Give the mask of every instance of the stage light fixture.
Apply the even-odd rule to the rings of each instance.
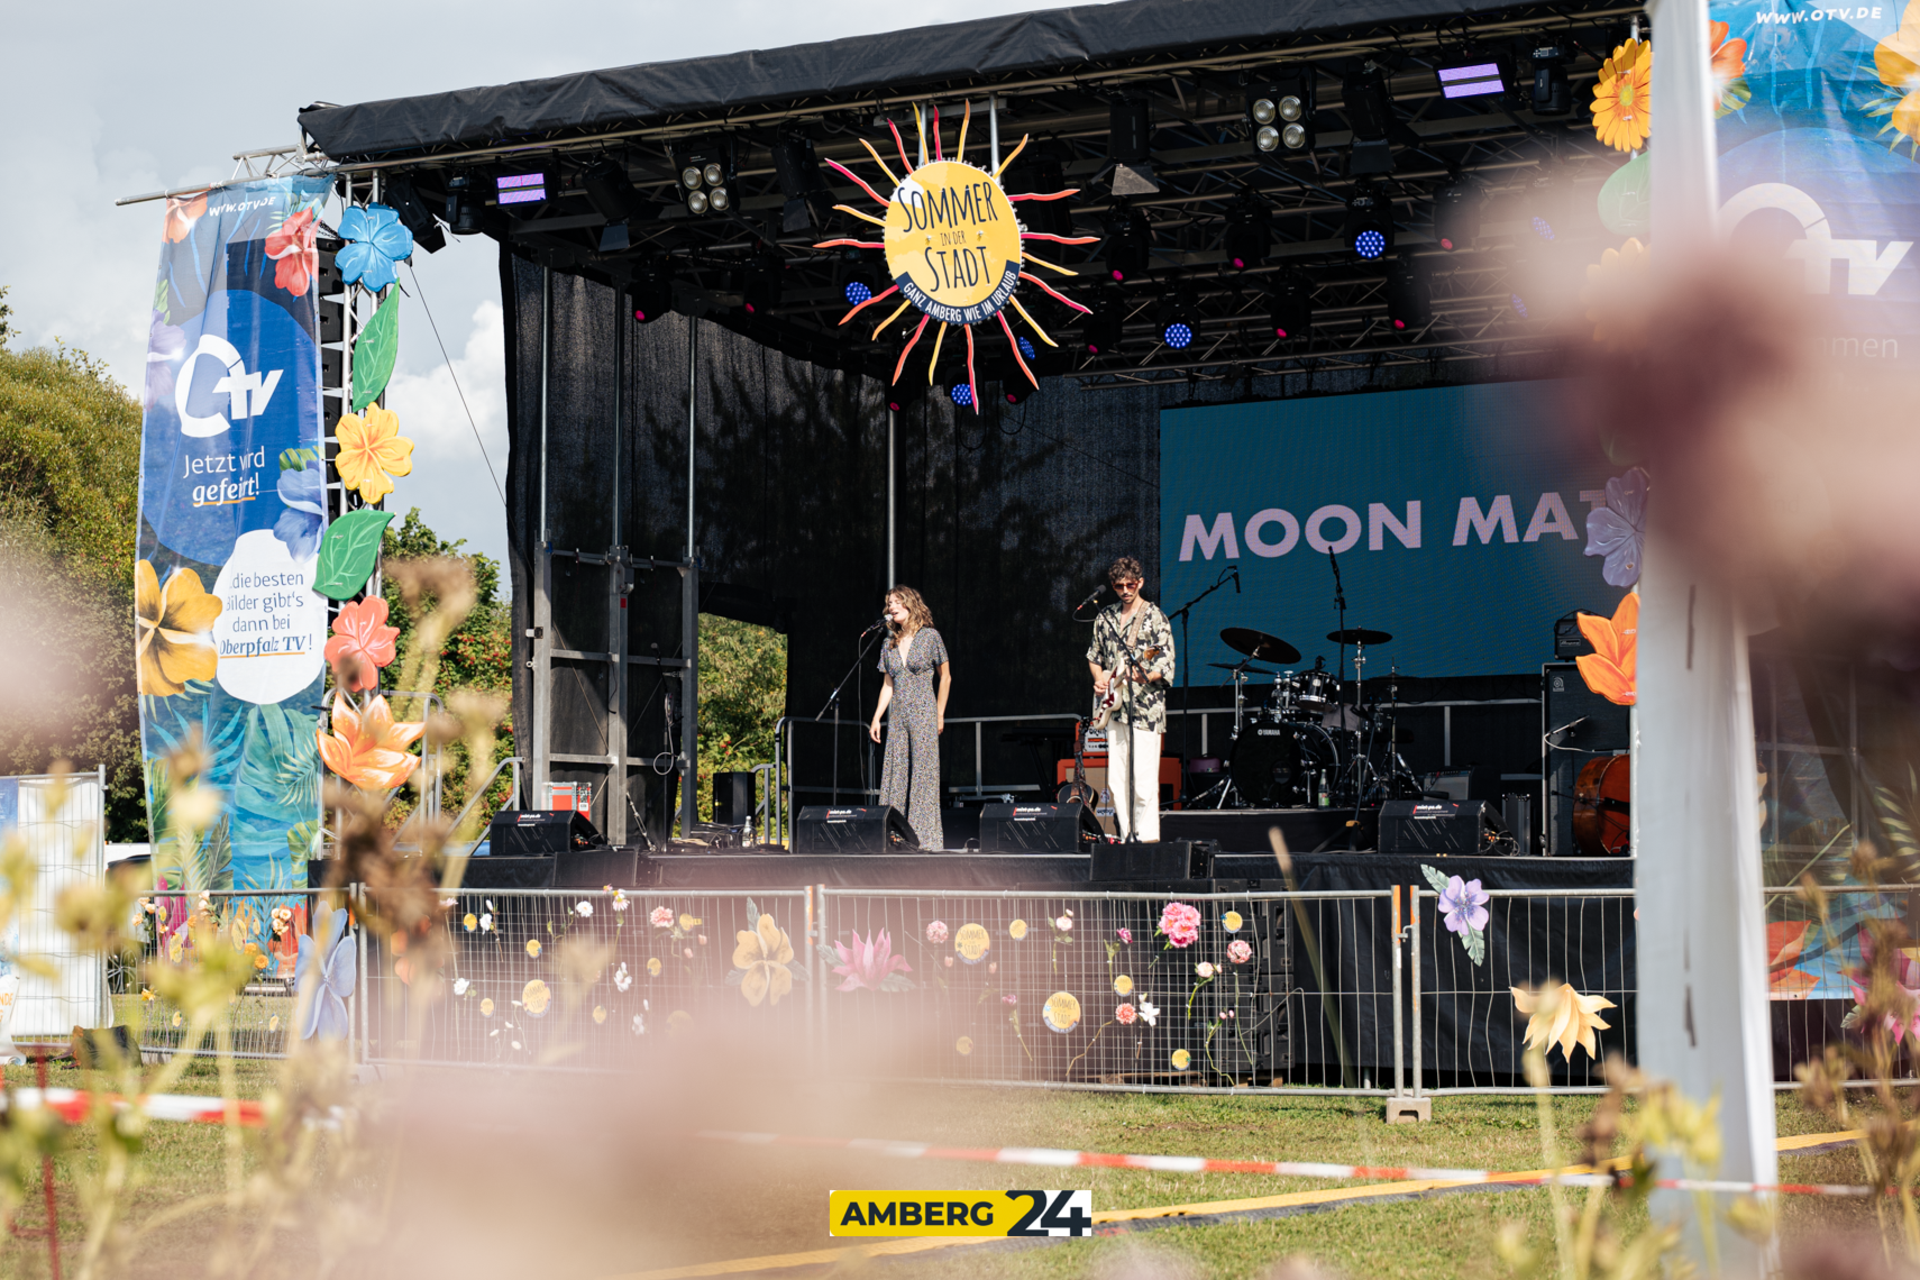
[[[1260,197],[1247,191],[1229,209],[1223,243],[1228,266],[1238,272],[1265,261],[1272,243],[1271,209]]]
[[[650,323],[669,313],[673,305],[673,284],[670,272],[661,264],[653,264],[646,268],[627,287],[628,298],[634,319],[641,324]]]
[[[1313,315],[1310,286],[1297,278],[1280,281],[1270,292],[1268,302],[1269,321],[1275,338],[1289,340],[1305,337],[1311,328]]]
[[[1198,319],[1194,299],[1189,291],[1181,289],[1165,297],[1157,310],[1157,326],[1161,341],[1172,350],[1184,350],[1193,343]]]
[[[1314,74],[1310,67],[1280,71],[1265,79],[1250,84],[1246,94],[1246,112],[1254,151],[1259,154],[1291,153],[1309,150],[1313,146]]]
[[[495,177],[496,203],[501,206],[526,206],[544,203],[548,198],[546,175],[542,172],[499,174]],[[530,216],[533,210],[516,208],[516,213],[522,216]]]
[[[1479,188],[1464,178],[1457,178],[1435,193],[1434,220],[1434,238],[1442,249],[1450,252],[1471,243],[1479,235],[1484,199]]]
[[[1088,354],[1096,357],[1116,352],[1120,347],[1123,336],[1123,319],[1118,309],[1120,305],[1117,301],[1106,307],[1096,309],[1095,313],[1084,320],[1081,326],[1081,344]]]
[[[955,405],[963,408],[971,406],[973,402],[972,386],[965,382],[958,382],[951,387],[949,393],[950,398]]]
[[[1116,198],[1158,193],[1159,188],[1150,159],[1152,127],[1151,103],[1145,97],[1124,97],[1110,100],[1109,156],[1112,166],[1109,176],[1110,189]]]
[[[1509,58],[1475,46],[1448,52],[1437,61],[1435,71],[1443,98],[1452,99],[1502,95],[1507,91],[1508,83],[1513,79]]]
[[[873,290],[865,281],[858,279],[848,280],[843,291],[847,304],[856,306],[869,301],[873,296]]]
[[[785,234],[824,228],[832,213],[832,197],[810,138],[795,134],[781,137],[771,148],[771,155],[777,179],[785,199],[780,227]]]
[[[445,216],[451,230],[457,235],[472,235],[483,231],[483,209],[481,200],[470,175],[458,172],[449,180]]]
[[[771,313],[780,301],[783,285],[782,278],[785,268],[784,260],[775,252],[768,249],[758,254],[746,272],[742,290],[743,309],[749,314],[763,317]]]
[[[1398,335],[1412,336],[1425,328],[1431,321],[1431,287],[1426,277],[1411,264],[1402,262],[1393,267],[1386,280],[1384,290],[1387,320]]]
[[[1111,279],[1118,282],[1147,276],[1150,267],[1151,225],[1144,211],[1128,208],[1117,209],[1109,221],[1105,264]]]
[[[734,160],[731,140],[721,137],[686,144],[674,150],[674,164],[679,173],[679,190],[689,214],[699,216],[709,212],[725,213],[732,207],[733,197],[730,188],[734,178]]]
[[[1521,295],[1515,293],[1510,295],[1511,299],[1511,304],[1518,315],[1523,319],[1528,319],[1528,309]]]
[[[1378,259],[1391,249],[1393,242],[1393,228],[1390,203],[1377,195],[1370,186],[1362,186],[1348,201],[1348,211],[1342,227],[1342,241],[1359,257],[1366,260]]]
[[[1535,116],[1562,116],[1571,113],[1573,103],[1567,66],[1571,59],[1569,48],[1556,42],[1541,42],[1532,49],[1533,78],[1531,92],[1531,106]]]
[[[1395,168],[1389,139],[1395,120],[1386,71],[1379,64],[1369,61],[1360,69],[1343,78],[1343,105],[1352,133],[1348,170],[1350,177],[1391,173]]]
[[[1559,190],[1549,176],[1542,174],[1536,178],[1526,190],[1523,217],[1534,234],[1544,241],[1554,242],[1569,230]]]
[[[400,220],[413,236],[415,243],[431,254],[445,247],[445,237],[437,220],[419,196],[411,179],[403,177],[395,177],[384,183],[381,201],[394,209]]]

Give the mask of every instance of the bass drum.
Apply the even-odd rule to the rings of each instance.
[[[1246,725],[1235,741],[1227,770],[1243,804],[1257,808],[1299,808],[1313,805],[1312,780],[1302,740],[1306,733],[1301,726],[1287,723],[1257,720]]]

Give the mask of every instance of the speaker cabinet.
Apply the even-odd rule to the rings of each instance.
[[[800,854],[880,854],[917,851],[920,843],[904,815],[890,806],[808,806],[802,808],[794,829],[793,852]]]
[[[1379,850],[1386,854],[1494,854],[1508,851],[1493,841],[1501,825],[1490,804],[1484,801],[1420,801],[1390,801],[1381,806],[1379,824]]]
[[[1542,783],[1547,855],[1554,856],[1579,856],[1572,835],[1572,811],[1575,787],[1581,768],[1592,759],[1630,750],[1629,708],[1612,703],[1589,690],[1574,663],[1550,663],[1543,666],[1542,733],[1546,746]]]
[[[1091,809],[1080,803],[1035,803],[1013,804],[987,804],[981,808],[979,844],[982,851],[992,853],[1082,853],[1094,841],[1102,837],[1100,826]]]
[[[755,776],[750,770],[715,773],[712,780],[712,808],[714,824],[726,827],[739,827],[751,821],[755,811]]]
[[[584,815],[572,810],[505,810],[494,815],[489,830],[489,854],[496,857],[533,856],[553,857],[568,851],[607,845],[607,841]]]
[[[1089,864],[1089,880],[1096,882],[1131,881],[1202,880],[1212,879],[1214,856],[1218,848],[1217,842],[1205,840],[1174,840],[1148,843],[1112,843],[1103,841],[1094,846]]]

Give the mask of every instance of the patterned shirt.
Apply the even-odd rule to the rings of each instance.
[[[1160,651],[1151,659],[1141,663],[1145,671],[1160,678],[1147,684],[1121,684],[1112,718],[1150,732],[1166,731],[1166,699],[1175,674],[1175,650],[1170,624],[1165,614],[1153,604],[1142,599],[1130,639],[1133,652],[1143,655],[1151,648]],[[1087,660],[1112,673],[1125,669],[1127,648],[1121,641],[1127,625],[1123,619],[1124,606],[1117,602],[1102,610],[1095,620],[1093,639],[1086,653]]]

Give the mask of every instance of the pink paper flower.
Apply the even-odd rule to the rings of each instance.
[[[674,914],[670,908],[664,905],[655,908],[650,914],[650,922],[654,927],[663,928],[671,928],[674,922]]]
[[[1169,945],[1176,948],[1185,948],[1197,940],[1200,932],[1201,914],[1194,906],[1172,901],[1163,910],[1156,931],[1167,939]]]
[[[1115,1018],[1123,1025],[1130,1025],[1134,1023],[1139,1015],[1133,1003],[1122,1003],[1116,1009]]]
[[[851,933],[852,945],[835,942],[834,947],[841,961],[831,972],[845,979],[837,990],[847,992],[863,988],[875,991],[896,989],[903,984],[892,982],[894,975],[913,972],[903,956],[893,955],[889,932],[881,929],[863,941],[857,932]]]
[[[1015,1006],[1018,1004],[1018,996],[1014,993],[1006,993],[1001,997],[1004,1005]]]
[[[928,943],[935,945],[941,945],[949,940],[949,929],[944,921],[936,920],[927,925],[925,935]]]
[[[1125,927],[1117,927],[1115,933],[1123,944],[1130,944],[1133,940],[1132,934],[1130,929]]]
[[[1237,939],[1229,943],[1226,951],[1227,957],[1232,963],[1243,964],[1249,961],[1252,956],[1251,944],[1244,940]]]

